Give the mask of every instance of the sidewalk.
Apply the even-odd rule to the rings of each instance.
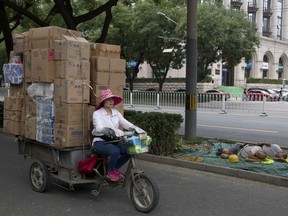
[[[152,162],[159,163],[181,167],[186,168],[198,170],[200,171],[211,172],[224,175],[241,178],[256,181],[262,182],[275,185],[281,186],[288,187],[288,178],[259,173],[237,169],[234,169],[230,168],[211,165],[201,163],[179,160],[181,159],[176,159],[168,157],[152,155],[150,154],[140,154],[140,159]]]

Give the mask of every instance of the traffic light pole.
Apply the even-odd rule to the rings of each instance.
[[[187,33],[186,56],[186,97],[185,120],[185,140],[194,140],[197,136],[197,78],[197,0],[187,0]]]

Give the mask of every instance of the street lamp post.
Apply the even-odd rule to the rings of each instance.
[[[197,54],[198,56],[197,49],[197,0],[187,0],[187,31],[186,54],[186,95],[185,118],[185,139],[192,140],[196,138],[197,124]],[[162,12],[158,12],[157,14],[164,17],[168,20],[172,22],[176,25],[179,25],[175,21]]]
[[[172,19],[165,14],[166,13],[161,12],[157,12],[157,15],[165,17],[166,19],[172,22],[176,25],[177,25],[177,22]]]
[[[186,55],[186,97],[185,120],[185,139],[192,140],[196,138],[197,124],[197,0],[187,0],[187,32]]]

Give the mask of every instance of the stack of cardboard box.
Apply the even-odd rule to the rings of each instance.
[[[100,44],[95,43],[95,44],[91,43],[90,45],[91,59],[90,57],[91,69],[91,85],[96,93],[96,98],[92,91],[90,101],[91,104],[96,105],[99,97],[102,90],[109,88],[114,94],[119,95],[123,95],[123,89],[125,82],[125,74],[126,62],[124,59],[120,59],[120,47],[116,45]],[[117,108],[121,110],[121,105]],[[123,105],[122,110],[123,112]]]
[[[3,130],[8,133],[25,136],[24,137],[61,148],[77,147],[89,145],[88,138],[90,135],[92,120],[92,115],[95,109],[101,90],[109,88],[116,94],[122,96],[123,92],[122,90],[125,82],[125,60],[120,59],[120,47],[116,45],[100,44],[92,44],[82,37],[80,32],[65,29],[59,27],[51,26],[41,28],[31,29],[27,32],[13,35],[14,49],[10,56],[10,62],[3,67],[6,82],[10,84],[10,96],[5,98],[4,104],[4,123]],[[123,114],[123,106],[121,103],[118,108]]]

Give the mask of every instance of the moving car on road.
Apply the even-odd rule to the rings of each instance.
[[[226,102],[227,99],[230,99],[230,94],[222,90],[214,89],[210,89],[212,90],[208,90],[204,92],[204,94],[208,94],[211,98],[211,100],[222,101],[223,96],[224,97]]]
[[[268,101],[278,101],[280,100],[280,96],[276,93],[271,90],[268,89],[264,90],[266,89],[249,88],[247,92],[247,99],[253,101],[262,101],[264,97]]]

